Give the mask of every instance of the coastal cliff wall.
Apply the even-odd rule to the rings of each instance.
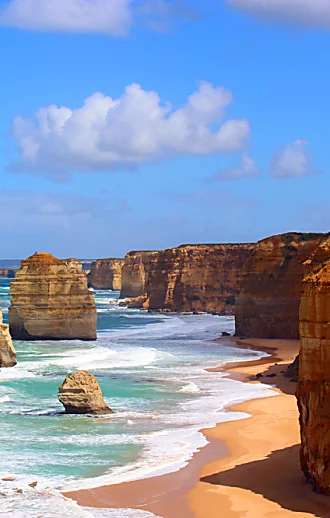
[[[62,261],[47,253],[37,253],[21,262],[21,267],[17,272],[16,277],[11,282],[10,291],[12,298],[9,314],[10,332],[13,339],[26,340],[64,340],[73,339],[96,340],[96,310],[94,297],[87,287],[87,278],[82,269],[81,262],[73,260]]]
[[[296,392],[300,414],[301,438],[301,452],[300,456],[302,469],[308,481],[312,483],[317,491],[330,495],[330,260],[317,267],[305,277],[302,286],[302,295],[300,309],[300,335],[301,339],[300,360],[297,393]]]
[[[186,245],[160,252],[154,260],[150,269],[149,278],[147,286],[147,298],[146,307],[153,311],[162,310],[174,312],[206,312],[227,315],[233,315],[235,310],[235,297],[237,293],[237,283],[242,271],[243,265],[254,249],[254,244],[220,244],[218,245]]]
[[[91,264],[91,268],[88,277],[88,285],[94,289],[101,290],[105,289],[112,290],[120,291],[122,287],[122,270],[125,260],[123,259],[112,259],[101,259],[97,260]]]
[[[159,253],[158,251],[131,251],[125,257],[124,264],[122,270],[122,282],[120,298],[130,298],[141,297],[145,295],[147,291],[147,286],[151,264],[157,257]]]
[[[9,326],[3,323],[2,309],[0,307],[0,368],[6,367],[10,367],[15,366],[17,362],[16,359],[16,352],[13,346],[11,337],[9,331]]]
[[[238,288],[238,295],[236,301],[236,335],[240,336],[260,338],[282,338],[295,339],[299,338],[299,310],[301,291],[301,285],[306,267],[305,263],[328,235],[321,234],[288,233],[270,237],[257,243],[254,251],[250,258],[246,261]]]
[[[206,312],[234,315],[235,296],[237,292],[237,281],[240,276],[243,265],[254,249],[254,244],[220,244],[218,245],[185,245],[175,248],[161,251],[145,252],[132,252],[127,255],[123,269],[123,282],[121,298],[132,297],[131,305],[137,307],[143,307],[152,311],[185,312]]]

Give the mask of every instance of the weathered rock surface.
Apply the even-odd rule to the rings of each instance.
[[[287,367],[285,374],[286,377],[290,378],[290,380],[296,382],[298,381],[299,367],[299,355],[295,358],[294,362]]]
[[[11,306],[9,310],[10,334],[14,339],[25,340],[68,340],[72,339],[91,340],[96,340],[96,310],[94,297],[87,287],[87,279],[81,268],[81,263],[74,261],[67,264],[48,253],[37,253],[21,262],[21,268],[17,271],[16,278],[11,281],[10,292],[12,296]]]
[[[147,301],[146,306],[153,311],[161,310],[177,312],[206,312],[227,315],[233,315],[235,310],[235,297],[237,293],[237,283],[242,271],[243,265],[254,249],[254,244],[219,244],[217,245],[184,245],[180,247],[166,250],[158,253],[152,260],[149,270],[149,277],[147,285]]]
[[[120,291],[122,287],[122,270],[125,260],[123,259],[100,259],[92,263],[90,271],[88,275],[88,285],[94,289],[103,290],[103,289]]]
[[[305,267],[304,263],[312,255],[327,236],[323,234],[288,233],[270,237],[257,243],[253,253],[244,265],[242,277],[238,287],[238,295],[236,301],[236,335],[240,336],[260,338],[283,338],[294,339],[299,338],[299,311],[301,288]]]
[[[104,401],[100,387],[95,377],[87,371],[78,371],[67,376],[62,384],[59,388],[58,398],[65,408],[66,413],[73,414],[111,414],[113,412]]]
[[[0,269],[0,278],[10,278],[10,279],[15,277],[16,270],[12,269],[2,269],[4,268]]]
[[[16,359],[16,352],[13,346],[11,337],[9,331],[9,326],[4,324],[3,323],[2,309],[0,307],[0,368],[7,367],[11,367],[15,366],[17,362]]]
[[[145,295],[147,291],[147,287],[151,262],[157,258],[159,253],[158,251],[131,251],[125,257],[124,264],[122,270],[122,283],[120,299],[140,297]]]
[[[127,301],[128,307],[140,307],[151,311],[178,312],[208,312],[233,315],[237,290],[237,282],[241,274],[243,265],[254,249],[254,244],[220,244],[218,245],[187,245],[161,251],[143,252],[132,252],[126,255],[123,271],[123,282],[121,298],[128,297]]]
[[[300,311],[300,330],[301,342],[299,376],[297,391],[297,397],[300,414],[301,436],[301,467],[306,477],[314,486],[317,491],[330,495],[330,260],[315,268],[303,281]]]

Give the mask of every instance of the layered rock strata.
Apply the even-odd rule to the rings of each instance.
[[[0,307],[0,368],[7,367],[11,367],[15,366],[17,362],[16,359],[16,352],[13,346],[11,337],[9,331],[9,326],[4,324],[3,323],[2,309]]]
[[[238,286],[238,295],[236,301],[236,335],[240,336],[260,338],[282,338],[295,339],[299,338],[299,308],[302,282],[306,266],[305,261],[312,255],[328,235],[322,234],[287,233],[270,237],[257,243],[254,252],[246,262],[244,266],[241,280]]]
[[[104,401],[100,387],[95,377],[87,371],[78,371],[67,376],[62,384],[59,388],[58,398],[65,408],[66,413],[73,414],[112,414],[113,412]]]
[[[128,297],[127,301],[128,307],[141,307],[150,311],[185,312],[207,312],[225,315],[233,315],[237,290],[237,282],[240,277],[243,265],[254,249],[254,244],[221,244],[217,245],[184,245],[177,248],[150,252],[132,252],[127,254],[123,271],[123,282],[121,298]]]
[[[17,271],[16,278],[11,281],[10,292],[12,296],[11,306],[9,312],[10,333],[14,339],[23,340],[69,340],[73,339],[90,340],[96,340],[96,310],[95,303],[92,293],[88,290],[86,275],[82,272],[81,265],[71,261],[67,264],[48,253],[37,253],[21,262],[21,268]]]
[[[224,315],[233,315],[235,310],[235,297],[237,293],[237,285],[244,264],[254,249],[254,244],[221,244],[217,245],[186,245],[176,248],[163,251],[152,261],[147,287],[147,300],[146,305],[151,311],[192,312],[206,312]]]
[[[300,333],[301,341],[299,375],[297,391],[297,397],[300,414],[301,438],[301,467],[308,481],[312,483],[317,491],[330,495],[330,260],[318,266],[304,279],[302,287],[302,295],[300,309]]]
[[[122,287],[122,270],[124,263],[124,259],[100,259],[92,263],[90,271],[88,275],[88,285],[94,289],[101,290],[111,290],[120,291]]]
[[[132,298],[144,296],[146,294],[149,277],[150,269],[159,255],[159,251],[131,251],[125,257],[124,264],[122,268],[122,284],[120,298],[124,299],[127,298]]]

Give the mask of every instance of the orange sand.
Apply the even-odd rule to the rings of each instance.
[[[147,510],[165,518],[266,518],[307,517],[330,518],[330,498],[315,494],[310,486],[305,481],[299,467],[299,431],[297,405],[294,395],[295,385],[280,373],[294,360],[299,348],[299,341],[269,340],[238,341],[237,345],[256,349],[267,350],[272,356],[262,360],[240,364],[228,364],[225,369],[233,378],[254,383],[261,382],[277,386],[278,397],[253,400],[236,406],[234,410],[250,414],[251,418],[225,423],[221,423],[214,428],[202,431],[211,443],[197,453],[187,467],[176,473],[133,482],[65,494],[84,506],[124,508],[128,507]],[[255,375],[262,371],[265,377],[256,382]],[[277,374],[267,379],[268,374]]]

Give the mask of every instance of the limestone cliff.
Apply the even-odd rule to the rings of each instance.
[[[48,253],[37,253],[21,262],[21,268],[17,271],[16,278],[11,281],[10,292],[12,296],[11,306],[9,312],[10,333],[14,339],[25,340],[64,340],[73,339],[96,340],[96,308],[92,293],[88,291],[86,275],[82,272],[81,265],[71,261],[67,264]]]
[[[300,413],[301,437],[301,467],[306,477],[314,486],[317,491],[330,495],[330,260],[315,268],[304,280],[302,286],[302,295],[300,309],[300,331],[301,341],[299,375],[297,391],[297,396]]]
[[[11,337],[9,331],[9,326],[4,324],[3,323],[2,310],[0,307],[0,368],[7,367],[11,367],[15,366],[17,362],[16,359],[16,352],[13,346]]]
[[[304,262],[311,256],[327,236],[323,234],[288,233],[270,237],[257,243],[254,251],[250,258],[246,261],[238,288],[239,293],[236,300],[236,335],[241,336],[261,338],[287,338],[294,339],[299,338],[298,323],[301,286],[305,268]]]
[[[122,286],[122,270],[124,263],[124,259],[114,259],[110,258],[108,259],[100,259],[92,263],[90,271],[88,275],[88,285],[94,289],[103,290],[103,289],[120,291]]]
[[[123,287],[121,296],[136,297],[128,301],[130,307],[141,307],[154,311],[189,312],[210,312],[220,314],[234,314],[234,308],[237,282],[246,259],[252,252],[254,245],[250,244],[221,244],[217,245],[184,245],[176,248],[155,252],[133,252],[127,255],[123,271]],[[130,289],[126,289],[128,285]]]
[[[156,259],[159,253],[158,251],[131,251],[125,257],[124,264],[122,270],[122,284],[120,298],[129,298],[140,297],[146,294],[151,262]]]
[[[206,312],[227,315],[233,315],[235,310],[235,297],[237,293],[237,282],[240,277],[244,263],[253,251],[254,244],[217,244],[215,245],[185,245],[161,252],[150,270],[149,279],[147,287],[147,307],[151,310],[164,310],[178,312]]]
[[[73,414],[110,414],[114,412],[105,404],[100,387],[95,377],[87,371],[78,371],[68,375],[65,379],[63,383],[59,388],[58,398],[65,408],[66,413]]]

